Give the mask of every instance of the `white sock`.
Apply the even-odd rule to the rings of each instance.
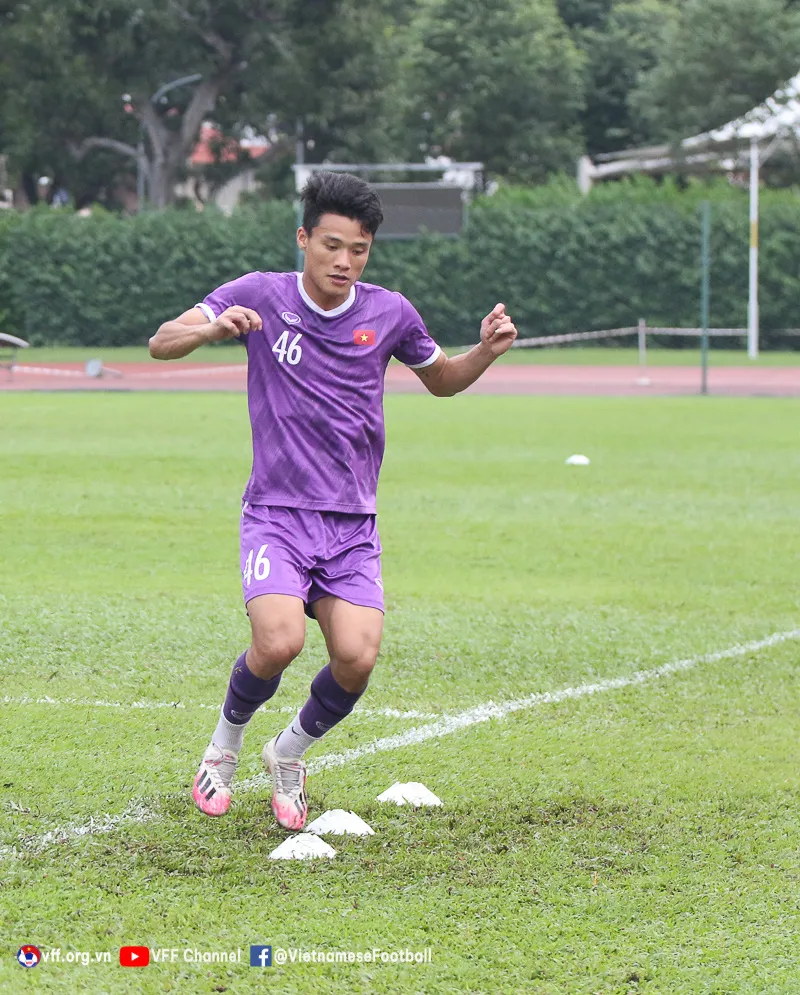
[[[242,746],[245,727],[247,723],[241,724],[235,724],[225,718],[221,711],[217,726],[212,736],[212,742],[222,749],[230,750],[238,754]]]
[[[299,760],[309,748],[322,737],[312,737],[304,731],[300,723],[298,714],[288,727],[280,733],[275,746],[275,754],[282,758]]]

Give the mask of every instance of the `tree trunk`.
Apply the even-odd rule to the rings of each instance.
[[[151,206],[161,209],[173,203],[175,199],[175,187],[185,169],[200,132],[203,121],[214,109],[220,91],[226,78],[226,72],[199,83],[180,121],[180,127],[175,130],[168,128],[149,100],[143,107],[141,119],[150,140],[149,173],[149,201]]]
[[[185,150],[180,132],[170,132],[167,141],[162,144],[150,160],[149,171],[150,179],[149,206],[159,209],[169,206],[175,201],[175,188],[181,178],[194,145]]]

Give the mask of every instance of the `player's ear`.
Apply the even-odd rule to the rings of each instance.
[[[305,228],[301,225],[297,230],[297,244],[301,249],[305,249],[307,245],[308,241],[308,233]]]

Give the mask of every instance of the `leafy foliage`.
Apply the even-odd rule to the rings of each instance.
[[[68,190],[76,207],[93,201],[118,210],[132,193],[141,134],[151,203],[159,207],[173,201],[176,183],[200,173],[213,188],[251,164],[247,156],[193,168],[188,161],[203,120],[212,120],[228,139],[255,132],[268,136],[271,149],[257,162],[263,185],[258,197],[292,196],[291,166],[300,132],[307,161],[381,161],[441,155],[486,162],[488,175],[517,183],[541,182],[559,171],[572,171],[575,157],[675,139],[722,123],[758,103],[795,72],[800,58],[800,5],[782,0],[371,0],[219,0],[30,0],[23,4],[0,0],[3,57],[0,61],[0,151],[8,156],[11,173],[33,203],[40,197],[36,177],[46,174]],[[772,178],[787,185],[797,181],[797,159],[790,156]],[[195,73],[203,79],[174,89],[155,103],[150,99],[163,85]]]
[[[683,137],[717,127],[746,112],[769,96],[779,84],[795,74],[800,63],[800,9],[786,7],[782,0],[688,0],[681,8],[680,16],[667,21],[660,41],[658,62],[643,77],[630,101],[652,136],[663,139]]]
[[[102,199],[100,176],[108,184],[134,172],[139,123],[144,128],[151,201],[160,207],[172,201],[175,182],[183,178],[203,119],[211,117],[236,136],[246,124],[272,137],[271,155],[293,145],[297,119],[305,120],[306,137],[320,155],[357,153],[369,159],[380,146],[369,126],[373,115],[381,119],[381,95],[392,63],[380,54],[390,20],[381,2],[372,5],[366,14],[351,0],[307,3],[296,0],[229,0],[212,4],[202,0],[110,0],[33,0],[12,10],[5,18],[10,56],[0,78],[9,84],[0,100],[0,113],[7,121],[6,145],[14,167],[24,172],[50,171],[80,196],[83,192],[78,177],[94,181],[90,198]],[[198,72],[202,80],[172,91],[156,104],[149,99],[162,85]]]
[[[8,304],[0,297],[0,304],[14,317],[16,332],[37,345],[46,342],[119,345],[145,342],[164,319],[196,304],[212,287],[252,269],[290,269],[294,258],[290,237],[294,217],[290,205],[281,203],[232,224],[216,212],[151,212],[129,219],[101,213],[86,219],[70,212],[31,211],[0,238],[0,259],[6,251],[7,277],[0,290],[12,293]],[[34,301],[40,310],[37,317],[30,312]],[[42,314],[51,316],[50,322],[42,322]]]
[[[663,0],[623,0],[613,5],[602,25],[576,32],[576,41],[587,54],[586,108],[582,120],[589,155],[645,144],[649,136],[648,131],[631,111],[630,98],[642,74],[653,68],[658,58],[662,37],[666,27],[678,17],[676,8]]]
[[[551,0],[499,0],[489,7],[466,0],[421,0],[417,22],[413,25],[414,43],[407,67],[409,114],[409,132],[421,150],[438,152],[463,160],[483,160],[489,173],[504,175],[519,181],[545,178],[547,173],[570,165],[583,146],[577,119],[583,104],[582,61]]]
[[[602,188],[580,200],[569,183],[561,182],[540,190],[507,189],[474,205],[461,239],[430,235],[403,242],[377,242],[365,278],[405,293],[420,310],[433,334],[445,345],[475,341],[480,317],[500,299],[506,302],[524,335],[629,326],[643,316],[650,324],[697,326],[699,319],[699,201],[708,195],[713,199],[712,324],[742,328],[746,318],[748,219],[746,193],[723,185],[709,188],[698,183],[682,193],[676,185],[644,182]],[[153,213],[126,220],[109,214],[84,219],[69,212],[35,211],[0,225],[0,306],[15,323],[9,329],[38,344],[143,344],[163,320],[189,307],[219,284],[249,270],[293,269],[295,217],[290,204],[276,202],[226,218],[213,211]],[[762,202],[762,320],[765,346],[781,341],[774,330],[797,326],[795,301],[800,295],[800,199],[788,191],[769,191]],[[42,323],[42,315],[53,315],[52,323]]]

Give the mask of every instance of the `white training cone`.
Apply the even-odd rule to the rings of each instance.
[[[590,459],[586,456],[582,454],[575,454],[567,458],[565,462],[566,465],[581,466],[586,466],[590,465]]]
[[[336,853],[335,849],[314,834],[299,834],[288,838],[269,854],[270,859],[308,859],[322,857],[333,858]]]
[[[314,833],[319,836],[327,834],[364,836],[375,835],[374,830],[363,820],[353,812],[340,809],[327,811],[321,816],[305,827],[304,832]]]
[[[403,783],[397,782],[377,797],[379,802],[393,802],[398,805],[410,804],[416,807],[425,806],[440,806],[444,803],[421,782],[411,782]]]

